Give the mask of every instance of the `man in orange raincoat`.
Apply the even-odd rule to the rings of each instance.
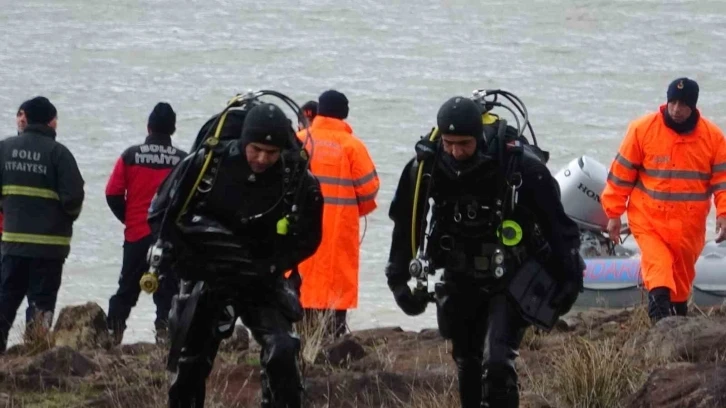
[[[320,246],[315,254],[299,265],[299,272],[302,277],[301,300],[308,320],[320,320],[313,317],[331,313],[332,327],[327,330],[335,336],[344,335],[347,309],[357,308],[359,280],[359,218],[369,214],[377,208],[376,199],[380,183],[375,166],[363,142],[355,136],[349,124],[345,122],[349,112],[348,101],[345,95],[335,90],[328,90],[319,96],[317,114],[309,128],[298,133],[298,137],[304,140],[309,129],[313,142],[312,149],[311,171],[320,182],[324,199],[323,236]]]
[[[699,91],[698,83],[688,78],[678,78],[669,85],[667,92],[667,103],[660,106],[660,110],[648,114],[632,122],[611,166],[601,201],[609,220],[607,228],[609,235],[617,244],[620,240],[621,216],[627,209],[630,229],[641,251],[641,271],[644,284],[649,294],[648,313],[653,322],[670,315],[685,315],[695,276],[695,264],[705,244],[706,220],[711,208],[711,194],[715,195],[717,243],[723,241],[726,235],[726,141],[722,132],[716,125],[702,116],[696,107]]]

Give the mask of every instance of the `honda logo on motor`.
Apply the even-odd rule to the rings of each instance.
[[[578,189],[582,191],[590,198],[595,200],[599,203],[600,203],[600,199],[599,195],[592,190],[591,190],[586,186],[582,183],[578,184]]]

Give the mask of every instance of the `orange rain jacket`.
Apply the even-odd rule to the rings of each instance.
[[[357,307],[359,279],[359,218],[371,213],[377,206],[375,199],[379,190],[379,179],[373,162],[363,142],[354,135],[351,127],[343,120],[317,115],[309,128],[314,144],[305,146],[312,153],[311,170],[320,182],[324,199],[323,238],[316,253],[298,266],[302,277],[301,302],[304,308],[344,310]],[[304,129],[296,135],[304,141],[307,133]]]
[[[715,124],[701,117],[692,133],[680,135],[666,126],[663,117],[665,103],[659,111],[644,116],[632,122],[609,171],[607,183],[601,201],[608,218],[618,218],[625,212],[627,199],[628,223],[641,252],[641,271],[646,290],[664,286],[671,290],[671,302],[686,302],[690,296],[695,273],[695,264],[705,244],[706,220],[711,208],[710,198],[713,193],[718,217],[726,215],[726,142],[723,134]]]

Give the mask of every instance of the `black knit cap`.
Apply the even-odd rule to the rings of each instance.
[[[48,125],[57,115],[57,111],[54,105],[46,98],[42,96],[37,96],[23,103],[20,107],[25,111],[26,119],[28,124],[35,124]]]
[[[348,99],[344,94],[335,90],[328,90],[321,94],[318,99],[318,115],[322,116],[331,117],[343,120],[347,118],[349,113]]]
[[[667,91],[667,101],[670,102],[676,100],[681,101],[692,109],[696,109],[699,93],[699,87],[696,81],[693,80],[686,77],[678,78],[671,82]]]
[[[482,111],[479,105],[471,99],[460,96],[455,96],[446,101],[439,110],[437,116],[437,126],[442,134],[458,135],[463,136],[481,137],[483,133]]]
[[[163,102],[158,102],[149,116],[147,125],[151,133],[162,135],[172,135],[175,131],[176,115],[170,104]]]
[[[242,144],[245,146],[250,143],[259,143],[284,148],[288,145],[291,135],[292,130],[290,121],[281,109],[276,105],[269,103],[263,103],[252,108],[247,114],[242,128],[241,137]]]

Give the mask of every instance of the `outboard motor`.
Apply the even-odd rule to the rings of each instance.
[[[567,167],[559,171],[555,176],[559,184],[561,192],[561,199],[565,212],[582,227],[592,229],[603,230],[607,227],[608,220],[600,201],[600,194],[605,188],[607,176],[607,170],[602,164],[587,156],[582,156],[569,163]]]
[[[582,245],[580,251],[583,257],[616,256],[616,247],[609,238],[603,234],[607,227],[608,219],[601,205],[600,196],[606,185],[608,171],[605,166],[592,158],[584,155],[571,161],[568,166],[558,172],[555,176],[560,188],[561,200],[566,214],[577,223],[580,228]],[[618,249],[625,249],[618,246]]]

